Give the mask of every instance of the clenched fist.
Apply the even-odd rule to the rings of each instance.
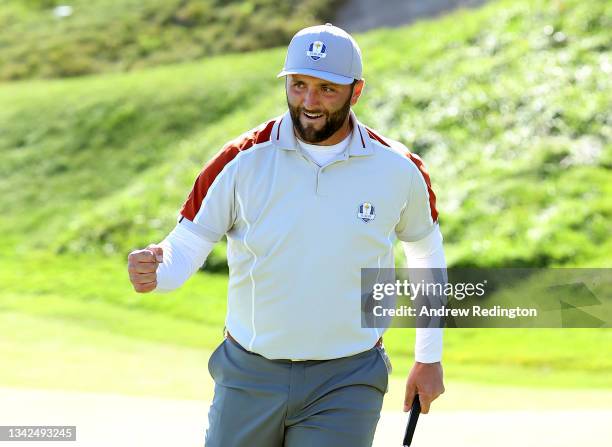
[[[130,280],[136,292],[141,293],[146,293],[154,290],[157,286],[157,271],[159,264],[163,262],[163,250],[161,246],[152,244],[146,248],[141,250],[135,250],[128,255],[128,271]]]

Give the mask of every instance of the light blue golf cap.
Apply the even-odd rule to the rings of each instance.
[[[362,79],[362,67],[361,50],[353,38],[345,31],[331,24],[327,24],[304,28],[294,35],[289,45],[283,69],[277,76],[281,77],[291,74],[301,74],[324,79],[337,84],[349,84],[356,80]]]

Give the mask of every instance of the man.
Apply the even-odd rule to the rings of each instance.
[[[351,36],[339,28],[328,24],[303,29],[292,38],[280,77],[284,77],[289,111],[232,141],[204,166],[181,210],[177,226],[163,242],[129,254],[129,275],[136,292],[167,291],[178,288],[202,265],[214,244],[226,234],[228,242],[229,283],[226,338],[210,357],[209,370],[216,383],[206,440],[206,446],[300,447],[307,446],[371,446],[387,385],[390,365],[381,342],[382,330],[360,327],[360,268],[393,268],[393,241],[397,236],[403,243],[411,267],[445,267],[433,191],[422,162],[401,144],[380,136],[359,122],[350,108],[357,103],[363,90],[361,51]],[[442,341],[440,329],[417,329],[416,361],[407,380],[404,411],[409,409],[415,394],[419,393],[423,413],[428,413],[431,402],[443,392],[441,359]]]

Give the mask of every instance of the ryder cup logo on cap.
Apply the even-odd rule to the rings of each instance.
[[[312,58],[314,60],[319,60],[320,58],[324,58],[326,57],[325,50],[326,52],[326,47],[324,43],[320,41],[316,41],[316,42],[311,43],[306,54]]]
[[[362,63],[361,52],[355,40],[345,31],[328,23],[329,24],[304,28],[293,37],[288,48],[284,66],[278,77],[296,74],[306,75],[324,79],[337,84],[350,84],[355,80],[362,79]]]

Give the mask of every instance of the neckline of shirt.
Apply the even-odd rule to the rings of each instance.
[[[304,154],[320,167],[323,166],[340,155],[345,152],[349,145],[352,134],[352,131],[347,137],[340,142],[334,145],[318,145],[306,143],[296,137],[297,142],[303,154]]]
[[[350,133],[340,142],[334,145],[319,145],[307,143],[303,141],[296,137],[296,139],[301,148],[309,152],[312,151],[322,151],[328,154],[332,153],[337,154],[341,153],[345,148],[349,145],[352,132],[348,132]]]

